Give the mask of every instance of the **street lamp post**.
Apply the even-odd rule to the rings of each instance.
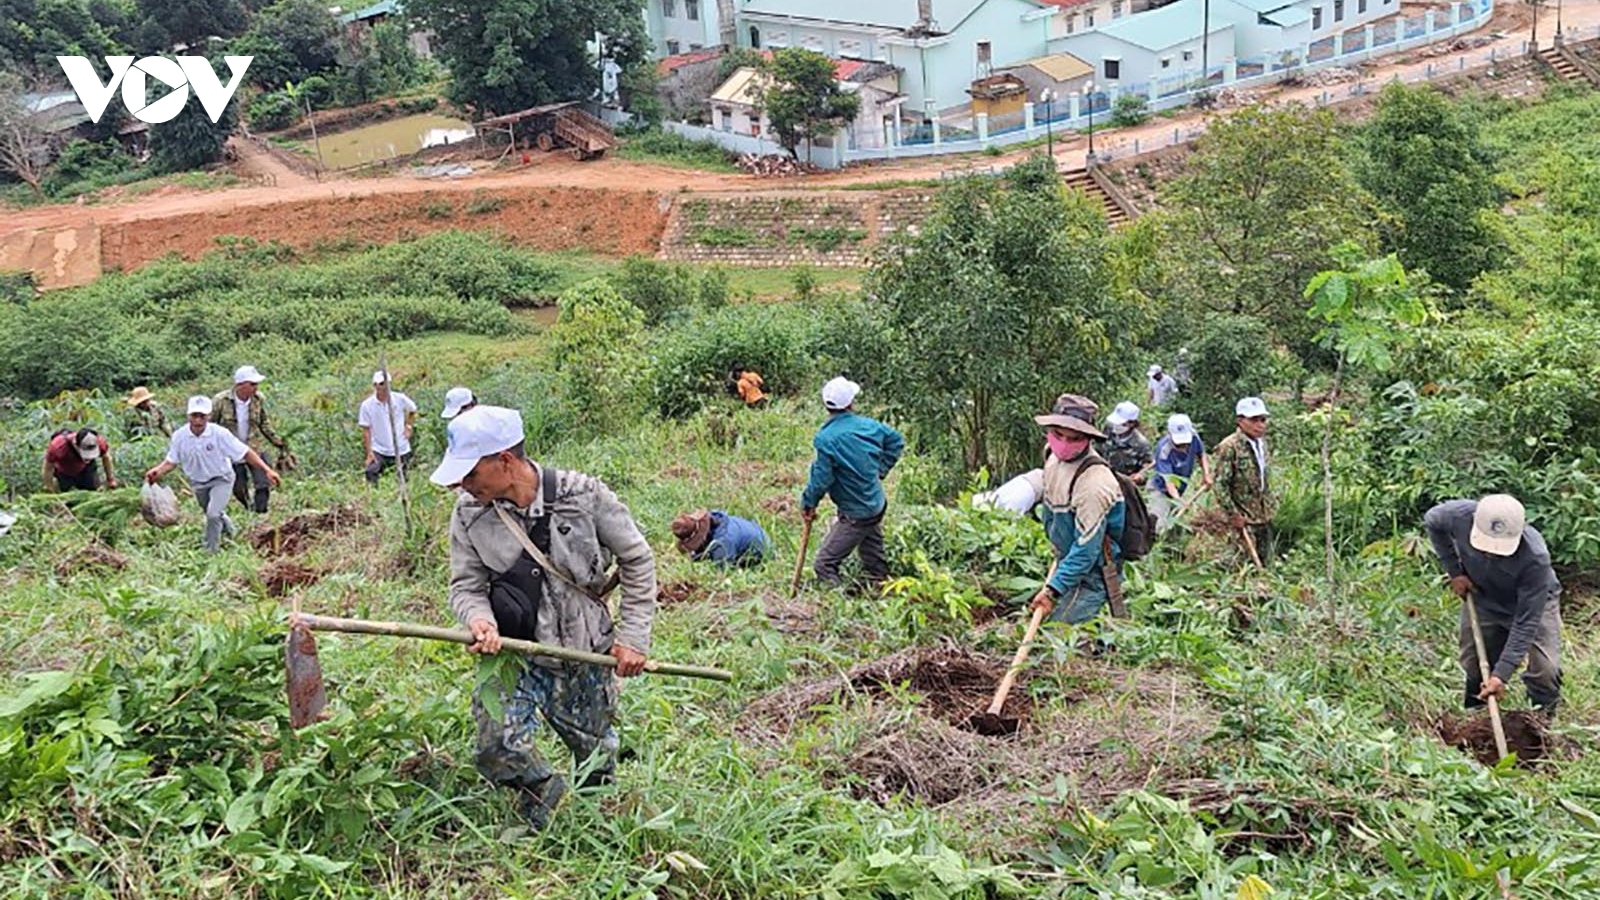
[[[1539,0],[1532,0],[1533,12],[1532,23],[1531,28],[1530,49],[1536,52],[1538,48],[1537,33],[1539,6]]]
[[[1093,112],[1095,83],[1091,80],[1086,82],[1081,90],[1087,106],[1088,122],[1088,145],[1086,165],[1092,162],[1094,157],[1094,144],[1093,137],[1094,133]]]
[[[1054,165],[1053,142],[1053,103],[1057,95],[1053,89],[1045,88],[1040,91],[1040,101],[1046,105],[1047,151]]]

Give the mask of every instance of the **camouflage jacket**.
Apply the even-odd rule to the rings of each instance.
[[[1110,434],[1106,439],[1100,442],[1097,448],[1099,454],[1106,459],[1113,471],[1130,477],[1150,466],[1153,461],[1153,452],[1149,439],[1137,429],[1133,429],[1122,435]]]
[[[153,399],[147,409],[136,407],[130,409],[125,421],[126,431],[130,439],[148,436],[170,437],[172,430],[162,409]]]
[[[1212,450],[1216,473],[1216,482],[1220,504],[1225,511],[1241,515],[1251,525],[1262,525],[1271,522],[1276,509],[1276,501],[1271,490],[1271,468],[1270,453],[1262,448],[1267,461],[1264,475],[1249,441],[1242,432],[1235,431]]]
[[[261,452],[264,440],[276,448],[281,453],[288,453],[287,442],[276,434],[270,426],[262,395],[258,392],[251,402],[249,409],[249,428],[246,443],[250,448]],[[216,394],[213,399],[212,421],[229,432],[236,435],[237,417],[232,389]]]

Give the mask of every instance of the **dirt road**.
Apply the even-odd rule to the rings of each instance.
[[[734,174],[716,174],[613,159],[577,163],[563,154],[540,154],[528,165],[455,179],[422,178],[410,174],[313,182],[244,141],[240,141],[241,168],[247,175],[270,176],[271,184],[200,193],[171,193],[97,205],[60,205],[0,213],[0,249],[38,239],[18,232],[48,232],[60,229],[91,230],[137,222],[182,217],[188,227],[203,227],[207,215],[237,226],[278,215],[271,208],[287,203],[302,211],[314,202],[391,195],[400,200],[404,195],[513,192],[543,188],[576,188],[645,193],[664,197],[690,191],[770,191],[824,189],[897,180],[935,179],[969,170],[1004,165],[1036,152],[1036,148],[995,157],[979,154],[927,158],[853,168],[840,172],[777,180]],[[1503,0],[1488,27],[1505,33],[1493,43],[1468,51],[1419,60],[1414,49],[1370,69],[1365,80],[1374,87],[1398,75],[1414,76],[1430,64],[1438,71],[1453,71],[1462,57],[1475,63],[1492,46],[1501,54],[1521,53],[1531,9],[1515,0]],[[1097,133],[1097,149],[1126,152],[1136,144],[1149,150],[1170,142],[1175,132],[1185,136],[1203,129],[1211,113],[1193,112],[1176,118],[1159,118],[1143,126]],[[1600,0],[1567,0],[1562,14],[1566,28],[1587,38],[1600,30]],[[1061,168],[1082,167],[1087,144],[1079,135],[1058,139],[1055,154]],[[1316,102],[1324,87],[1258,90],[1260,100]],[[1543,27],[1553,29],[1553,19],[1547,10]],[[60,249],[55,250],[58,272],[63,270]],[[1342,85],[1327,91],[1343,94]],[[81,273],[84,266],[65,267]]]

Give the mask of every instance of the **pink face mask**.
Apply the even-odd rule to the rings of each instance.
[[[1090,438],[1075,433],[1069,437],[1046,431],[1046,444],[1058,460],[1069,461],[1076,458],[1086,452],[1090,443]]]

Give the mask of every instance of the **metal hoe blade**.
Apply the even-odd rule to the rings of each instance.
[[[304,624],[296,623],[291,626],[286,645],[286,674],[291,728],[299,729],[326,717],[327,697],[313,633]]]

